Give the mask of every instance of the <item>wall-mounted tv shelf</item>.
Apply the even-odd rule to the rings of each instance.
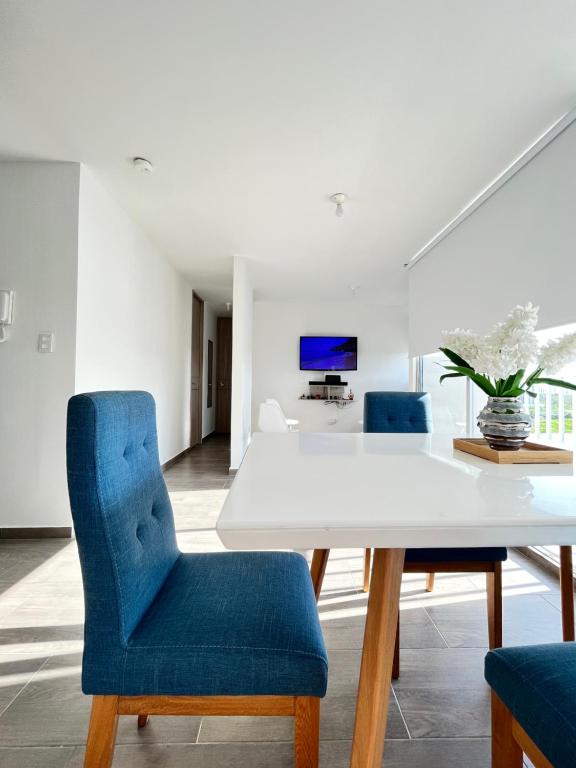
[[[324,381],[309,381],[309,394],[306,400],[325,402],[325,404],[336,404],[340,407],[355,401],[344,398],[344,391],[349,382],[327,383]]]
[[[309,386],[319,386],[340,387],[344,387],[348,385],[348,382],[341,382],[330,384],[328,384],[324,381],[310,381],[308,382]]]

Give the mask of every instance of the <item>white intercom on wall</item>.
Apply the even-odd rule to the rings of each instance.
[[[8,326],[12,325],[13,319],[14,291],[10,290],[0,290],[0,343],[6,341],[7,339],[5,328]]]

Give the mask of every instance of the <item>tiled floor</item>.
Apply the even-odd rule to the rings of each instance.
[[[0,765],[4,768],[77,768],[81,766],[90,702],[79,690],[83,608],[80,572],[74,541],[0,541]],[[425,594],[422,576],[404,578],[402,605],[402,675],[393,688],[385,760],[387,768],[489,768],[489,693],[482,674],[487,635],[483,576],[437,575],[434,594]],[[140,732],[133,718],[122,718],[114,766],[118,768],[230,768],[249,764],[250,768],[284,768],[292,765],[290,721],[278,719],[156,718]],[[319,608],[330,657],[330,690],[322,706],[321,761],[323,768],[344,768],[349,755],[366,599],[361,589],[362,552],[353,550],[335,552],[331,559]],[[230,484],[226,444],[214,438],[167,472],[181,548],[190,551],[222,550],[214,529],[215,521]],[[509,644],[556,641],[561,637],[558,584],[515,554],[505,566],[504,641]]]

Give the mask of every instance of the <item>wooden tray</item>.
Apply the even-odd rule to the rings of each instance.
[[[501,464],[525,464],[540,463],[573,464],[573,454],[570,450],[552,447],[527,441],[522,448],[516,451],[501,451],[490,448],[484,438],[453,438],[453,444],[454,448],[490,461]]]

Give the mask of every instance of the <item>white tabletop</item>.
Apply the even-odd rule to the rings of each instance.
[[[223,543],[229,549],[253,549],[367,547],[456,547],[549,544],[576,544],[576,482],[573,466],[545,464],[502,466],[453,450],[451,437],[415,434],[300,433],[255,433],[219,518],[216,528]]]

